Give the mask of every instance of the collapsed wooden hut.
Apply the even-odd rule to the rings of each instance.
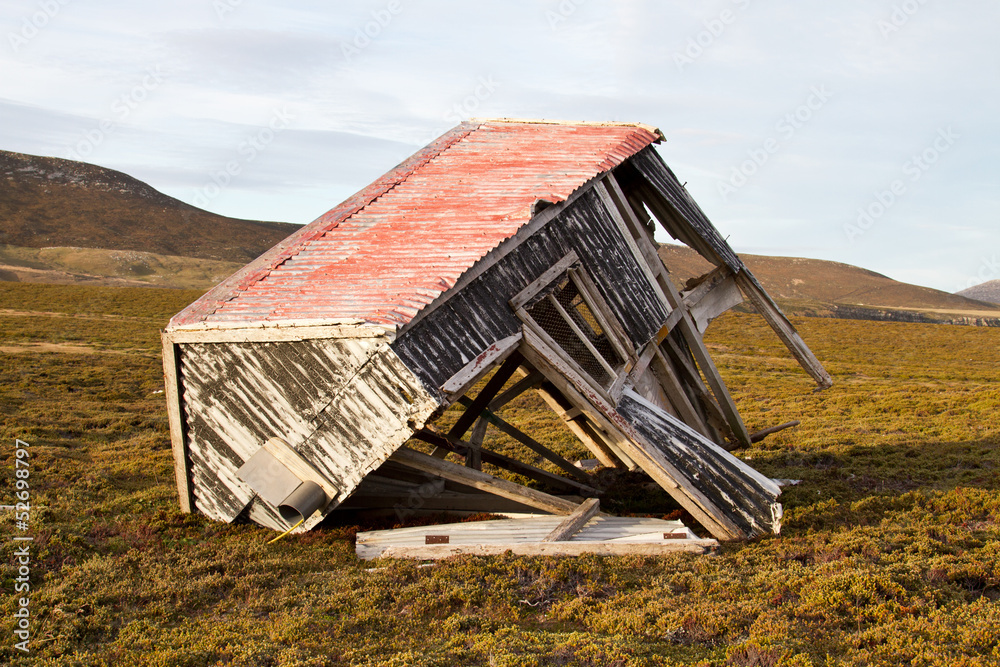
[[[596,491],[589,475],[495,413],[521,391],[535,390],[604,466],[643,470],[718,539],[744,539],[780,529],[779,486],[727,451],[750,443],[750,435],[701,337],[708,321],[748,299],[822,388],[831,384],[828,375],[784,316],[652,147],[663,138],[658,130],[641,124],[503,120],[464,122],[236,273],[173,318],[162,335],[167,397],[180,507],[229,523],[241,517],[278,530],[309,530],[337,507],[392,506],[408,496],[433,509],[571,514]],[[653,240],[654,223],[717,267],[681,292],[671,283]],[[491,423],[558,467],[558,475],[491,450],[483,435]],[[547,493],[482,471],[484,463],[542,482],[558,493]],[[436,426],[445,409],[457,403],[465,409],[449,429]]]

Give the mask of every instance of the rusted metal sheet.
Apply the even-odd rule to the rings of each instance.
[[[285,522],[237,476],[237,470],[271,437],[283,438],[341,493],[333,504],[345,498],[368,472],[380,465],[411,433],[410,424],[422,424],[438,406],[382,339],[363,338],[261,343],[192,343],[180,345],[180,369],[183,386],[183,409],[195,507],[207,516],[223,521],[233,521],[252,501],[263,524],[281,527]],[[322,518],[317,515],[304,528],[308,529]]]
[[[532,204],[539,199],[560,203],[593,176],[612,168],[660,138],[642,125],[567,125],[507,122],[480,122],[460,125],[365,189],[283,242],[175,317],[170,326],[209,322],[358,317],[374,323],[401,325],[453,285],[468,268],[530,220]]]

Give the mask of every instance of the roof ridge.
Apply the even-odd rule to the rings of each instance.
[[[634,127],[646,130],[657,137],[657,141],[665,141],[665,137],[659,128],[640,122],[618,121],[601,121],[533,119],[500,117],[496,118],[482,118],[476,117],[469,120],[480,124],[495,123],[527,124],[603,127]]]

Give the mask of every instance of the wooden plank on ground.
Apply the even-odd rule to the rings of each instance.
[[[478,544],[454,545],[450,544],[397,547],[389,547],[382,551],[380,558],[400,558],[424,560],[436,560],[462,555],[497,556],[509,552],[521,556],[540,556],[575,557],[587,554],[602,556],[655,556],[681,552],[704,554],[719,546],[715,539],[690,540],[674,539],[656,543],[595,542],[519,542],[504,544]]]
[[[560,542],[567,541],[581,529],[592,517],[598,513],[600,506],[599,500],[595,498],[591,498],[584,501],[573,513],[569,515],[550,533],[542,539],[542,542]]]

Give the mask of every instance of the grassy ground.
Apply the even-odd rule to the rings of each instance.
[[[143,286],[195,289],[208,289],[243,266],[241,262],[230,262],[192,257],[185,257],[128,250],[63,247],[34,248],[0,245],[0,277],[15,282],[129,286]]]
[[[804,337],[835,377],[835,387],[820,394],[753,315],[727,315],[709,329],[709,341],[751,430],[801,418],[802,426],[775,435],[740,455],[769,476],[804,480],[782,496],[786,511],[782,536],[724,546],[715,557],[609,558],[460,558],[427,567],[411,562],[360,563],[353,555],[353,526],[325,529],[266,545],[273,533],[256,527],[219,524],[177,512],[156,330],[197,293],[133,289],[0,285],[0,347],[19,351],[0,353],[0,504],[14,497],[14,438],[31,442],[31,655],[13,649],[14,574],[12,513],[3,512],[0,524],[0,662],[25,664],[188,665],[990,665],[1000,663],[1000,452],[1000,329],[819,319],[796,320]],[[531,420],[552,439],[562,437],[530,404],[517,403],[503,413],[518,424]],[[41,352],[31,346],[42,342],[92,347],[92,353]],[[661,495],[647,499],[647,509],[668,514],[673,508]]]

